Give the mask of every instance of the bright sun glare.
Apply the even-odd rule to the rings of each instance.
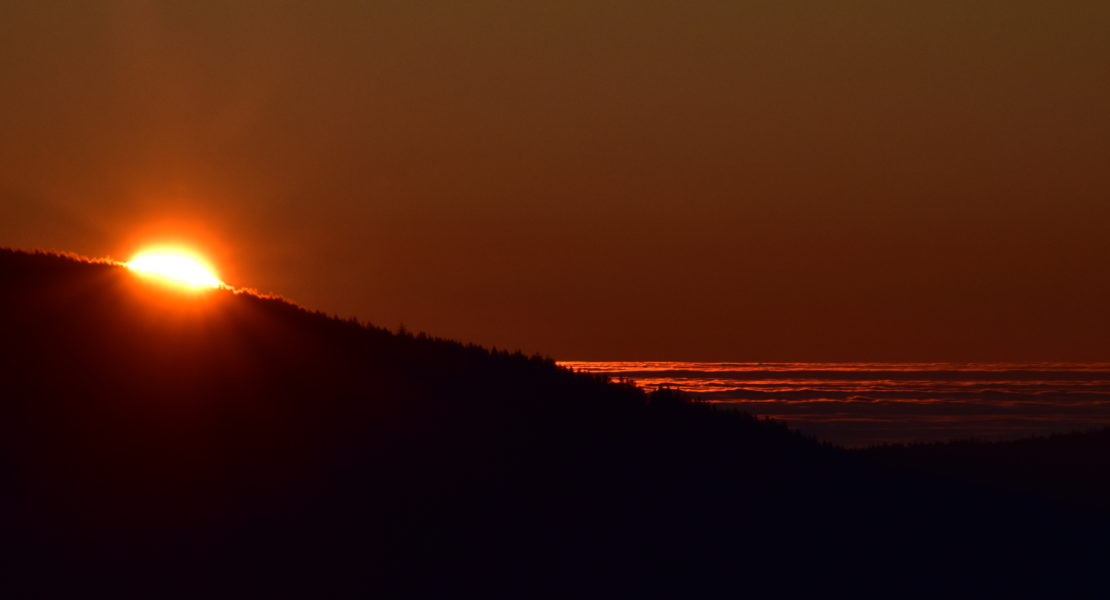
[[[135,255],[126,265],[131,270],[146,276],[154,277],[167,282],[193,289],[214,288],[220,287],[222,283],[211,268],[202,260],[186,251],[171,249],[145,250]]]

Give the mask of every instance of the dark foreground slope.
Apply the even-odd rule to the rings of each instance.
[[[282,301],[223,291],[189,295],[138,279],[122,268],[47,255],[0,251],[0,485],[0,551],[4,591],[45,595],[240,596],[324,597],[421,595],[479,590],[494,594],[726,596],[844,591],[890,595],[1053,592],[1102,585],[1106,524],[1100,509],[953,478],[824,447],[772,424],[560,369],[549,360],[386,331],[305,311]]]

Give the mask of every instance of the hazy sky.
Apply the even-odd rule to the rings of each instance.
[[[1110,2],[737,0],[284,2],[35,2],[0,4],[0,245],[125,258],[144,244],[178,239],[209,255],[226,282],[283,294],[313,309],[566,359],[883,360],[1110,359]]]

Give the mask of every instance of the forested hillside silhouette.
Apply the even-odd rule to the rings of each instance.
[[[648,394],[629,384],[558,367],[552,360],[387,329],[311,312],[280,299],[226,290],[185,292],[135,276],[124,267],[52,254],[0,250],[0,485],[0,545],[4,591],[36,596],[345,597],[451,594],[598,596],[728,596],[843,591],[897,596],[921,593],[1055,593],[1104,585],[1106,504],[1074,502],[1073,488],[994,481],[945,467],[942,455],[924,448],[851,453],[813,441],[773,422],[713,409],[664,389]]]
[[[1049,435],[1009,441],[988,441],[965,440],[940,443],[883,445],[857,451],[861,456],[900,468],[988,486],[995,489],[1011,491],[1071,505],[1079,510],[1110,511],[1110,481],[1106,478],[1110,470],[1110,427],[1081,432]]]

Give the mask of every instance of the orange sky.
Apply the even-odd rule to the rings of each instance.
[[[406,2],[44,2],[4,4],[0,17],[0,245],[127,257],[145,242],[190,242],[208,255],[226,282],[284,294],[304,305],[377,323],[572,359],[835,360],[1110,359],[1110,3],[844,1]]]

